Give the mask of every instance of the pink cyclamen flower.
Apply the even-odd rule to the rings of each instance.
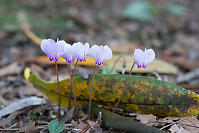
[[[137,65],[138,68],[146,68],[146,65],[152,61],[154,60],[155,56],[155,54],[153,50],[152,49],[148,49],[148,51],[145,47],[145,51],[143,51],[140,49],[135,49],[134,56],[134,60]]]
[[[77,61],[80,62],[86,62],[86,56],[90,55],[89,54],[89,44],[87,43],[86,42],[84,46],[81,42],[77,42],[79,43],[74,43],[73,46],[75,49],[75,54],[74,52],[76,59],[77,57]]]
[[[49,57],[49,61],[58,61],[59,56],[65,51],[63,51],[64,45],[67,43],[63,40],[58,41],[58,38],[56,43],[54,40],[50,39],[43,39],[41,43],[41,48],[44,53]]]
[[[90,50],[89,55],[91,56],[95,59],[96,63],[94,64],[99,65],[104,65],[104,61],[112,58],[112,51],[107,45],[105,46],[104,46],[100,45],[102,46],[94,45],[90,48]]]
[[[65,44],[64,47],[64,51],[62,55],[60,56],[66,60],[66,63],[75,63],[73,62],[77,59],[76,54],[77,50],[76,52],[77,49],[73,46],[72,46],[69,44]]]

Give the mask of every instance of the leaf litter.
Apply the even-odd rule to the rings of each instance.
[[[140,48],[146,45],[149,47],[154,46],[161,54],[161,50],[168,52],[160,56],[162,60],[166,60],[168,61],[177,67],[182,75],[176,74],[164,74],[158,73],[160,77],[163,77],[177,83],[176,77],[185,78],[178,83],[182,83],[185,88],[193,88],[198,89],[198,77],[194,70],[198,68],[198,58],[199,56],[197,50],[198,37],[197,36],[198,32],[196,27],[199,25],[196,20],[192,18],[192,15],[187,15],[183,21],[170,17],[167,21],[160,19],[160,22],[155,22],[154,26],[148,25],[147,22],[145,24],[138,22],[132,22],[128,20],[124,20],[119,14],[125,7],[128,2],[126,1],[115,3],[113,8],[109,7],[111,2],[99,1],[93,1],[94,6],[89,8],[89,4],[86,2],[82,3],[77,1],[65,3],[61,0],[60,5],[72,5],[73,7],[68,8],[69,12],[70,20],[73,26],[77,23],[89,29],[89,35],[82,32],[80,27],[72,27],[74,33],[67,33],[64,35],[59,31],[48,36],[55,36],[58,32],[64,38],[68,40],[68,38],[75,41],[86,40],[95,41],[114,42],[113,47],[115,42],[119,42],[118,47],[115,51],[120,54],[123,53],[129,53],[135,46]],[[53,77],[54,76],[51,65],[42,65],[37,62],[29,61],[24,64],[17,60],[24,57],[37,57],[41,54],[36,46],[31,43],[24,34],[17,33],[16,28],[12,28],[14,23],[9,27],[7,22],[7,31],[0,31],[1,39],[0,78],[0,110],[4,109],[4,107],[7,107],[17,100],[21,100],[27,97],[34,96],[38,96],[48,102],[42,106],[29,106],[22,110],[15,111],[8,115],[1,118],[0,125],[0,132],[13,132],[22,131],[35,132],[39,130],[42,132],[46,131],[50,120],[54,118],[57,110],[56,105],[41,93],[34,91],[33,86],[27,83],[22,77],[22,73],[24,66],[31,66],[31,70],[32,70],[43,78],[48,81],[55,81]],[[184,118],[173,118],[169,117],[161,118],[155,116],[136,114],[140,122],[145,123],[156,128],[160,128]],[[199,132],[197,116],[189,119],[178,122],[165,129],[172,132]],[[74,119],[75,115],[71,111],[67,117],[72,120],[75,125],[65,124],[65,131],[73,131],[79,132],[89,124],[85,120],[78,123],[78,119]],[[97,16],[91,13],[100,12],[92,8],[99,9],[100,5],[104,5],[104,7],[114,11],[99,16],[97,21],[102,25],[101,32],[95,32],[92,30],[98,30],[99,27],[92,23],[92,19]],[[47,17],[51,11],[57,7],[49,0],[47,8],[43,8],[44,11]],[[36,1],[31,1],[25,3],[32,8],[38,8],[38,6],[44,5],[47,3]],[[35,24],[31,27],[41,38],[41,27],[33,21],[29,24]],[[186,9],[188,10],[197,16],[198,10],[198,3],[194,3],[190,5],[194,8]],[[178,45],[179,49],[185,47],[183,51],[170,50],[171,45],[175,46]],[[119,26],[116,22],[112,27],[111,18],[115,17],[120,21]],[[29,120],[32,113],[36,115],[35,120]],[[51,28],[43,28],[42,32],[49,32]],[[65,73],[70,72],[70,68],[63,67]],[[117,28],[117,34],[111,32],[116,30],[114,28],[120,26],[120,32]],[[188,79],[184,79],[192,72],[193,73],[192,77]],[[74,5],[79,5],[80,12],[77,11]],[[164,2],[158,2],[157,5],[164,5]],[[180,21],[181,28],[175,24]],[[65,115],[68,109],[62,109]],[[66,23],[71,25],[70,23],[64,21],[64,28]],[[120,49],[121,46],[125,46],[126,49]],[[86,113],[81,113],[81,119]],[[7,12],[3,12],[5,17],[7,16]],[[171,43],[166,40],[175,40]],[[103,127],[103,132],[108,132]],[[128,46],[122,42],[128,42]],[[139,74],[148,76],[151,74]],[[67,11],[63,7],[64,13]],[[84,71],[85,66],[80,71]],[[91,123],[95,123],[94,118]],[[186,7],[186,1],[183,5]],[[132,42],[132,40],[137,40],[136,42]],[[177,9],[177,13],[181,10]],[[31,16],[28,12],[27,16]],[[174,34],[171,38],[170,34]],[[79,129],[77,125],[81,125]],[[33,17],[38,17],[38,14]],[[126,39],[131,37],[131,40]],[[2,7],[0,11],[2,14]],[[8,10],[14,10],[12,8]],[[90,18],[86,21],[84,20]],[[132,119],[138,120],[135,118]]]

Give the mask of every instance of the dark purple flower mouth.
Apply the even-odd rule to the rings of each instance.
[[[59,61],[58,58],[59,57],[49,57],[49,61]]]

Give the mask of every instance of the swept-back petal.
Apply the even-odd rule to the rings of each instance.
[[[57,50],[57,55],[60,56],[64,53],[64,47],[69,47],[70,45],[71,44],[67,44],[64,40],[61,40],[56,42],[57,44],[57,48],[56,52]]]
[[[155,51],[154,53],[153,49],[148,49],[147,51],[146,49],[144,53],[145,57],[144,55],[145,59],[146,64],[147,64],[154,60],[155,58]]]
[[[57,52],[56,52],[55,48],[56,50],[56,44],[54,40],[50,39],[43,39],[41,43],[41,48],[44,53],[48,56],[50,57],[48,58],[53,57],[55,57]]]
[[[107,60],[112,58],[112,50],[106,45],[105,44],[103,51],[104,49],[104,60]]]
[[[98,55],[99,47],[98,45],[93,45],[90,50],[90,54],[89,52],[90,56],[91,56],[95,59],[98,58],[96,57],[100,55]]]
[[[95,45],[93,45],[90,50],[90,55],[95,59],[96,63],[96,65],[103,65],[105,59],[106,60],[107,60],[111,58],[112,56],[112,51],[107,45],[105,46],[99,45],[101,46]]]
[[[144,62],[144,52],[140,49],[135,49],[134,56],[134,60],[137,65],[142,65]]]

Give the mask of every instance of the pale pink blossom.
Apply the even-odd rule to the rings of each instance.
[[[63,40],[62,40],[55,42],[54,40],[50,39],[43,39],[41,43],[41,48],[44,53],[49,57],[49,61],[58,61],[59,56],[62,54],[63,54],[64,50],[64,45],[66,45],[66,42]]]
[[[73,46],[75,49],[75,53],[74,54],[77,59],[78,62],[86,62],[86,56],[90,55],[89,54],[89,44],[87,43],[83,44],[80,42],[76,43],[74,43]]]
[[[148,49],[148,51],[145,47],[145,51],[143,51],[140,49],[135,49],[134,56],[134,60],[137,65],[138,68],[146,68],[146,65],[152,61],[154,60],[155,56],[155,54],[153,50],[152,49]]]
[[[103,46],[93,45],[90,49],[89,55],[93,57],[95,60],[95,64],[98,65],[104,65],[104,61],[112,58],[112,51],[107,45]]]

